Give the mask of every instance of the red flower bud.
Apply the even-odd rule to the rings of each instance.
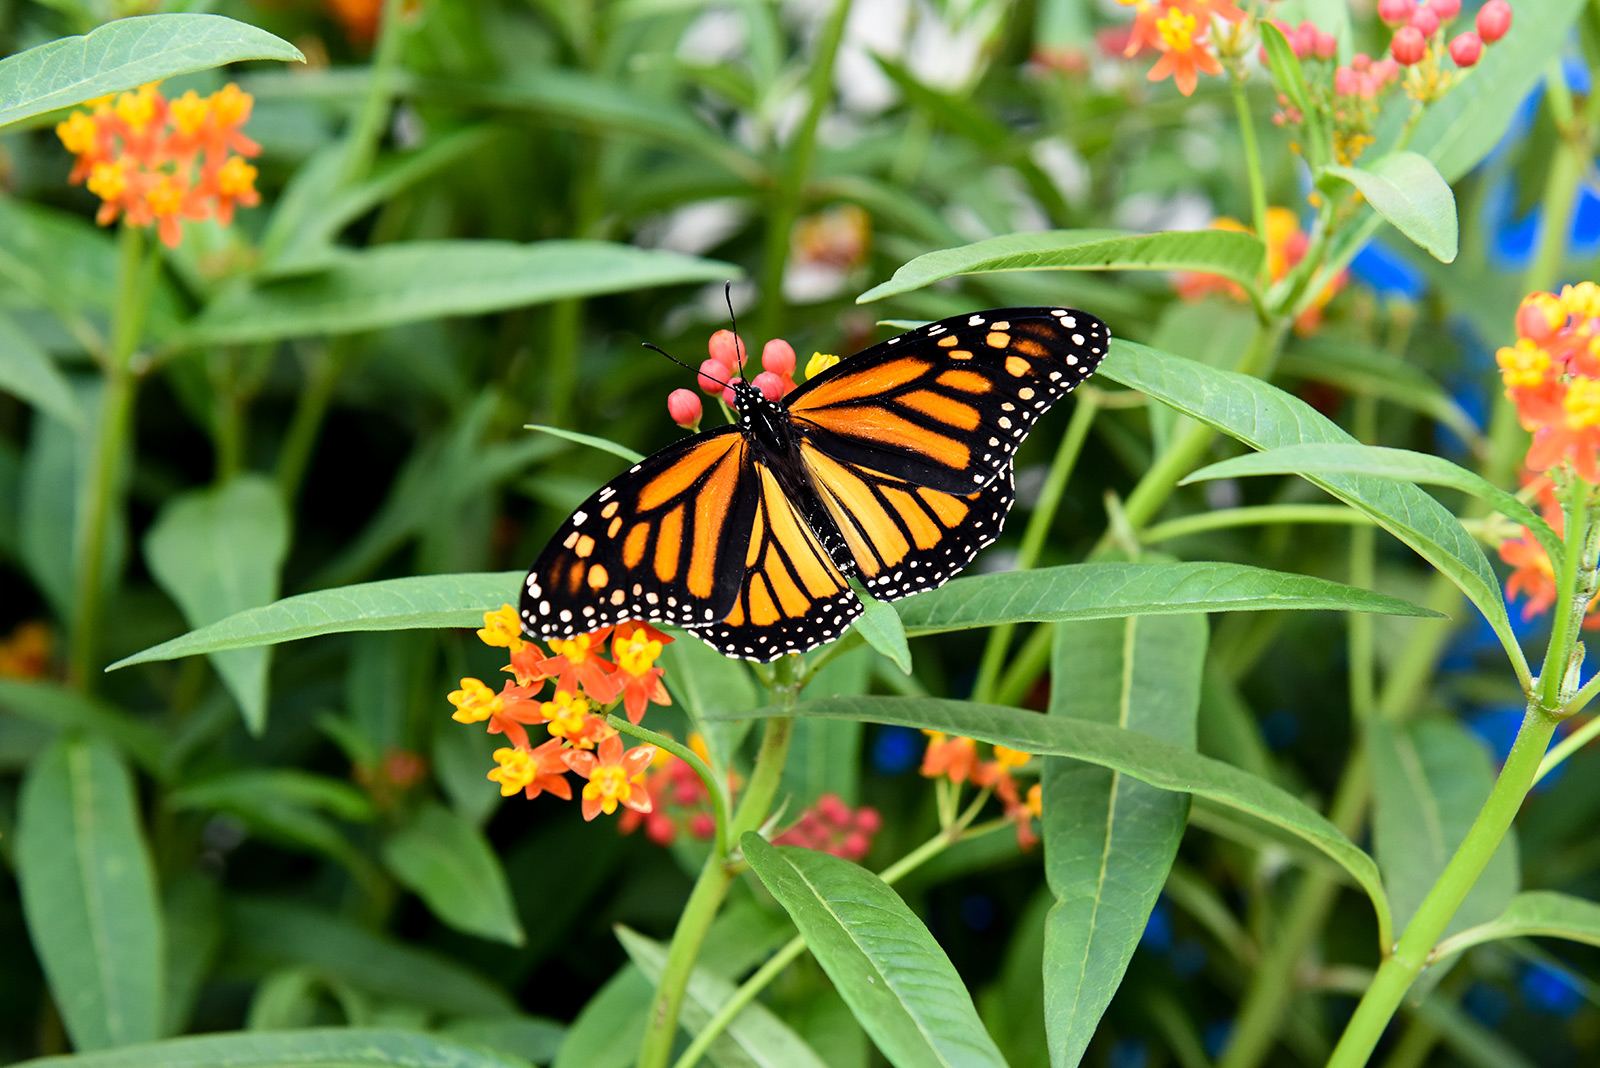
[[[851,810],[837,794],[830,793],[820,796],[815,804],[815,812],[820,820],[838,827],[843,827],[848,825],[851,815]]]
[[[1343,96],[1351,96],[1358,95],[1363,80],[1360,74],[1346,66],[1341,66],[1336,69],[1333,84],[1336,95]]]
[[[1302,21],[1289,36],[1290,43],[1297,58],[1302,59],[1309,58],[1314,52],[1316,44],[1318,31],[1315,25],[1308,21]]]
[[[839,848],[838,855],[848,860],[858,860],[865,856],[870,848],[870,841],[868,837],[859,833],[851,833],[845,837]]]
[[[715,818],[709,813],[698,813],[691,818],[689,825],[689,831],[692,836],[698,839],[707,840],[713,837],[715,832]]]
[[[1358,72],[1367,70],[1371,66],[1372,62],[1371,58],[1365,53],[1357,53],[1352,56],[1350,64],[1351,69]]]
[[[1461,0],[1428,0],[1428,5],[1438,17],[1442,23],[1447,23],[1454,19],[1461,11]]]
[[[728,381],[728,385],[726,389],[722,390],[722,396],[725,403],[731,407],[735,406],[736,402],[736,395],[733,387],[746,381],[741,377],[734,377]]]
[[[1393,26],[1402,25],[1409,21],[1416,6],[1414,0],[1380,0],[1377,10],[1381,20],[1388,25]]]
[[[746,350],[742,343],[731,330],[722,329],[713,334],[708,345],[710,357],[723,365],[730,374],[740,370]]]
[[[1421,61],[1426,54],[1427,42],[1422,32],[1416,26],[1406,25],[1397,31],[1391,43],[1391,53],[1395,61],[1404,66],[1411,66]]]
[[[729,368],[717,359],[708,359],[701,364],[697,383],[699,388],[708,395],[715,396],[722,391],[729,378]]]
[[[781,377],[769,371],[763,371],[755,376],[751,383],[769,400],[774,401],[781,399],[784,393],[784,384]]]
[[[1440,16],[1434,9],[1428,6],[1420,6],[1415,9],[1410,20],[1409,25],[1419,30],[1424,37],[1430,37],[1439,29],[1441,22]]]
[[[1475,65],[1481,57],[1483,46],[1481,39],[1476,33],[1468,32],[1459,35],[1450,42],[1449,48],[1450,56],[1459,68],[1468,68]]]
[[[1502,38],[1510,29],[1512,21],[1512,10],[1507,0],[1488,0],[1479,11],[1476,18],[1476,29],[1483,42],[1487,44],[1493,44]]]
[[[792,376],[796,365],[796,352],[789,343],[782,339],[774,339],[767,342],[763,349],[761,360],[762,365],[765,370],[781,377]]]
[[[672,391],[667,400],[668,414],[676,424],[686,428],[697,427],[702,416],[702,403],[699,397],[689,389],[681,388]]]
[[[881,816],[877,810],[870,806],[864,806],[855,813],[854,820],[855,829],[863,833],[869,835],[875,834],[882,824]]]
[[[1318,31],[1315,40],[1314,54],[1318,59],[1326,61],[1334,58],[1337,52],[1337,38],[1329,32]]]

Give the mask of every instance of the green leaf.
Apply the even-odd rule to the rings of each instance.
[[[936,941],[899,896],[876,876],[841,858],[796,847],[776,847],[751,831],[740,840],[746,859],[761,881],[785,909],[858,1021],[895,1068],[990,1065],[1003,1067],[1005,1063],[978,1016],[962,980]]]
[[[70,736],[57,742],[34,762],[22,783],[16,829],[16,864],[24,914],[33,944],[74,1047],[85,1052],[153,1040],[162,1033],[164,935],[153,866],[139,820],[133,781],[115,749],[100,739]]]
[[[1367,728],[1373,780],[1373,845],[1397,925],[1404,926],[1415,912],[1459,846],[1490,793],[1495,777],[1488,752],[1457,722],[1429,719],[1398,727],[1376,718]],[[1519,868],[1515,833],[1504,838],[1446,929],[1448,933],[1499,915],[1518,891]]]
[[[634,1065],[645,1030],[645,1023],[653,996],[653,985],[634,964],[624,964],[580,1009],[554,1062],[553,1068],[630,1068]]]
[[[700,731],[709,745],[712,767],[723,773],[731,766],[750,725],[737,719],[737,713],[760,704],[760,693],[747,663],[733,658],[725,657],[696,639],[679,638],[666,646],[660,662],[666,671],[663,681],[674,701],[685,709],[694,730]]]
[[[731,264],[599,241],[549,241],[526,244],[494,240],[426,240],[380,245],[359,251],[338,251],[323,270],[230,290],[210,303],[181,340],[188,345],[243,343],[378,329],[446,316],[483,314],[568,298],[735,277],[741,271]]]
[[[1476,442],[1482,439],[1482,430],[1450,394],[1420,368],[1388,352],[1335,339],[1310,338],[1297,340],[1295,347],[1280,358],[1277,370],[1285,375],[1329,383],[1349,392],[1378,398],[1413,409],[1439,421],[1465,441]]]
[[[250,609],[118,661],[107,670],[148,662],[353,631],[481,627],[483,613],[515,600],[524,572],[509,572],[419,576],[365,583],[293,596],[260,608]]]
[[[1044,964],[1045,1021],[1053,1067],[1072,1068],[1079,1063],[1124,974],[1165,882],[1187,823],[1189,796],[1154,787],[1115,770],[1058,758],[1046,759],[1043,777],[1043,833],[1046,876],[1055,901],[1045,921]],[[1208,629],[1204,616],[1181,615],[1072,622],[1056,628],[1052,663],[1051,712],[1142,733],[1185,749],[1193,749]]]
[[[484,1046],[499,1050],[538,1065],[546,1065],[553,1061],[567,1033],[565,1026],[556,1020],[532,1016],[454,1019],[436,1030],[441,1036],[474,1046]]]
[[[419,808],[410,822],[383,842],[383,862],[402,884],[419,895],[439,919],[460,931],[515,945],[524,943],[524,935],[515,910],[505,872],[485,837],[468,821],[443,806],[429,802]]]
[[[1417,616],[1436,614],[1397,599],[1329,581],[1249,566],[1214,562],[1144,563],[1098,562],[965,577],[898,602],[899,612],[908,634],[919,635],[1008,623],[1110,618],[1132,615],[1190,614],[1217,611],[1267,611],[1285,609],[1326,609]]]
[[[158,584],[177,603],[191,627],[211,624],[241,611],[270,603],[278,594],[280,570],[288,549],[290,519],[276,485],[260,475],[237,475],[222,486],[185,493],[169,499],[144,540],[145,561]],[[211,661],[232,693],[251,732],[258,735],[266,728],[269,648],[250,648],[211,653]]]
[[[1259,29],[1272,79],[1279,91],[1283,93],[1294,108],[1305,114],[1309,109],[1306,80],[1302,66],[1282,31],[1272,21],[1262,20]]]
[[[167,941],[163,1035],[169,1036],[185,1032],[201,989],[214,964],[223,939],[221,891],[217,878],[192,869],[170,880],[163,888],[163,913]]]
[[[168,803],[174,808],[226,812],[240,819],[250,830],[285,846],[327,855],[363,878],[370,876],[370,862],[323,811],[351,821],[371,821],[373,814],[369,799],[352,785],[297,769],[281,768],[273,769],[250,769],[226,773],[181,787],[169,795]]]
[[[1300,400],[1252,377],[1212,368],[1133,343],[1115,340],[1098,373],[1156,398],[1260,450],[1296,444],[1356,444],[1355,439]],[[1309,475],[1307,479],[1367,515],[1412,548],[1459,587],[1486,618],[1523,678],[1528,674],[1519,643],[1511,629],[1501,588],[1481,548],[1447,509],[1417,487],[1359,475]]]
[[[635,464],[644,459],[643,455],[627,447],[602,437],[580,433],[562,428],[537,424],[525,424],[524,429],[542,432],[572,442],[592,447],[616,456],[631,464]]]
[[[161,777],[167,741],[160,732],[116,708],[54,682],[0,678],[0,709],[11,715],[48,726],[57,731],[77,729],[88,735],[113,742],[154,776]]]
[[[1403,482],[1442,485],[1481,499],[1512,520],[1527,526],[1554,560],[1563,554],[1562,542],[1547,522],[1516,496],[1492,484],[1479,475],[1439,456],[1402,449],[1356,444],[1325,443],[1313,445],[1289,445],[1224,460],[1190,474],[1180,484],[1215,479],[1267,474],[1337,474],[1366,475]]]
[[[969,274],[1024,270],[1192,270],[1223,275],[1253,293],[1265,254],[1263,245],[1253,235],[1220,230],[1163,232],[1139,235],[1100,230],[1069,230],[1010,234],[919,256],[898,269],[892,279],[860,295],[859,304],[920,289],[943,279]]]
[[[1382,944],[1388,944],[1389,912],[1376,864],[1324,817],[1281,788],[1230,765],[1136,732],[1064,716],[1045,716],[1019,709],[943,699],[860,696],[801,702],[793,711],[794,715],[839,718],[942,731],[1042,756],[1066,756],[1116,770],[1163,789],[1188,793],[1240,811],[1290,832],[1337,863],[1367,892],[1377,910]],[[788,714],[773,706],[743,713],[752,719]]]
[[[725,1068],[737,1065],[758,1068],[828,1068],[815,1052],[783,1021],[759,1001],[753,1001],[740,1011],[707,1051],[707,1059]],[[698,966],[691,971],[680,1013],[680,1026],[691,1035],[698,1035],[718,1010],[735,996],[736,985]],[[614,930],[628,956],[652,984],[658,982],[667,957],[666,947],[620,924]]]
[[[85,1055],[44,1058],[23,1063],[29,1068],[272,1068],[362,1068],[366,1066],[389,1066],[393,1068],[527,1068],[526,1062],[483,1049],[458,1044],[413,1031],[346,1028],[324,1028],[301,1031],[247,1032],[200,1035]]]
[[[859,582],[852,580],[850,584],[865,608],[864,612],[852,625],[852,629],[858,632],[868,645],[895,664],[906,676],[912,673],[911,655],[904,627],[897,611],[891,604],[874,599]]]
[[[83,418],[66,377],[56,366],[51,357],[20,329],[9,315],[0,312],[0,391],[8,392],[73,427],[81,427]]]
[[[239,961],[262,970],[285,965],[307,965],[329,979],[341,981],[386,1000],[402,1002],[445,1013],[478,1017],[517,1014],[516,1003],[502,988],[446,956],[400,943],[319,910],[270,899],[243,898],[230,901],[230,944]]]
[[[264,30],[224,17],[206,14],[165,14],[117,19],[83,36],[57,39],[0,61],[0,127],[53,110],[178,75],[251,59],[305,62],[300,50]]]
[[[1458,249],[1458,222],[1454,195],[1443,177],[1427,158],[1414,152],[1400,151],[1385,156],[1365,166],[1328,165],[1323,170],[1353,184],[1373,208],[1405,236],[1444,263],[1454,262]]]
[[[1600,947],[1600,903],[1554,891],[1528,891],[1515,895],[1496,918],[1461,931],[1440,945],[1438,956],[1454,953],[1474,945],[1496,940],[1525,937],[1554,937]]]

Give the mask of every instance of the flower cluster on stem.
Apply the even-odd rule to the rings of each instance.
[[[1014,774],[1025,769],[1031,760],[1031,754],[995,745],[988,760],[980,759],[977,742],[970,738],[948,735],[939,731],[925,730],[928,740],[920,770],[924,777],[943,780],[956,790],[969,781],[987,794],[991,792],[1002,803],[1005,819],[1015,824],[1019,847],[1029,850],[1039,839],[1032,822],[1042,815],[1042,789],[1036,781],[1024,793],[1019,787]],[[956,799],[951,797],[952,809]]]

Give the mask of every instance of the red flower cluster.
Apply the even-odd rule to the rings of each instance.
[[[732,331],[724,329],[712,334],[708,344],[709,358],[700,365],[697,385],[707,396],[720,397],[729,407],[735,403],[732,385],[743,382],[743,368],[748,348]],[[750,381],[768,400],[777,401],[797,388],[795,373],[797,360],[794,348],[784,339],[772,339],[763,346],[761,361],[763,370]],[[667,403],[669,415],[676,424],[697,431],[703,415],[703,406],[699,397],[689,389],[679,388],[670,392]],[[812,377],[838,362],[837,357],[816,353],[806,365],[806,378]]]
[[[653,804],[649,812],[630,811],[623,814],[618,826],[620,833],[628,834],[642,825],[648,838],[660,846],[671,845],[682,827],[695,839],[710,840],[715,832],[715,818],[711,810],[709,790],[690,764],[664,751],[659,751],[643,784]],[[708,764],[711,757],[700,734],[690,734],[688,746]],[[737,778],[730,773],[729,794],[734,794],[738,785]]]
[[[1480,9],[1475,22],[1476,32],[1463,32],[1446,43],[1444,29],[1461,13],[1461,0],[1380,0],[1378,11],[1380,18],[1395,30],[1390,47],[1391,57],[1402,66],[1408,68],[1406,91],[1416,99],[1427,102],[1437,99],[1453,84],[1459,73],[1477,64],[1485,46],[1498,41],[1509,31],[1512,19],[1511,9],[1506,0],[1490,0]],[[1453,73],[1442,65],[1447,54],[1457,71]]]
[[[861,860],[870,850],[873,838],[883,823],[876,808],[867,805],[853,811],[837,794],[829,793],[822,796],[783,834],[774,839],[775,844],[798,846],[827,853],[853,861]]]
[[[102,200],[96,222],[108,226],[121,215],[130,226],[156,225],[162,242],[172,248],[181,241],[181,220],[215,219],[228,226],[236,205],[255,206],[260,198],[254,187],[257,170],[245,160],[259,154],[259,146],[240,131],[250,115],[254,99],[232,84],[203,98],[192,90],[170,101],[152,84],[90,103],[91,111],[75,111],[55,128],[62,144],[78,158],[69,179],[74,184],[82,182]]]
[[[462,678],[460,689],[449,694],[456,721],[467,723],[486,722],[489,734],[504,734],[512,744],[494,752],[499,766],[487,775],[499,783],[504,797],[521,791],[530,799],[547,792],[568,800],[573,795],[565,773],[571,771],[590,781],[583,789],[584,819],[614,812],[619,804],[640,812],[650,812],[650,798],[642,783],[657,747],[646,745],[624,751],[616,730],[592,710],[621,701],[631,722],[638,724],[650,703],[669,705],[670,699],[661,680],[664,670],[653,665],[670,638],[642,622],[634,621],[562,641],[549,641],[553,656],[522,638],[516,610],[509,605],[485,615],[485,627],[477,632],[486,645],[509,648],[511,663],[504,669],[515,677],[497,693],[477,678]],[[550,739],[535,747],[529,739],[527,727],[543,725]],[[551,700],[537,699],[546,679],[556,681]],[[606,637],[611,636],[614,661],[604,658]]]

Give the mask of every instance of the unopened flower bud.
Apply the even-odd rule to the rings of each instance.
[[[701,399],[692,391],[684,388],[677,388],[670,393],[667,400],[667,406],[669,415],[675,423],[683,427],[693,429],[698,427],[703,411]]]
[[[1333,59],[1337,52],[1338,44],[1337,39],[1333,34],[1318,30],[1316,34],[1314,52],[1317,59],[1325,61]]]
[[[1428,0],[1428,5],[1439,18],[1441,22],[1446,24],[1453,20],[1461,12],[1461,0]]]
[[[735,406],[736,402],[736,396],[734,386],[741,384],[745,381],[742,377],[735,377],[729,380],[727,387],[722,392],[722,396],[725,403],[731,407]]]
[[[1401,26],[1409,21],[1416,6],[1414,0],[1380,0],[1377,9],[1380,19],[1389,26]]]
[[[713,837],[715,832],[715,819],[711,814],[702,812],[693,816],[689,823],[689,831],[692,836],[698,839],[707,840]]]
[[[1488,0],[1479,11],[1476,17],[1476,29],[1483,42],[1492,45],[1506,35],[1512,24],[1512,10],[1507,0]]]
[[[1459,35],[1450,42],[1449,51],[1452,60],[1459,68],[1469,68],[1475,65],[1481,57],[1483,46],[1482,40],[1476,33],[1467,32]]]
[[[767,342],[763,349],[761,360],[762,365],[765,370],[779,376],[792,376],[796,366],[796,353],[790,344],[782,339],[774,339]]]
[[[1408,24],[1420,31],[1424,37],[1430,37],[1439,29],[1441,22],[1439,14],[1432,8],[1428,6],[1418,6],[1414,11]]]
[[[739,371],[742,365],[745,349],[742,343],[731,330],[721,329],[712,335],[708,346],[710,357],[722,364],[730,375]]]
[[[870,806],[864,806],[855,813],[854,820],[855,829],[863,833],[869,835],[875,834],[880,828],[882,824],[882,819],[879,811]]]
[[[1359,94],[1364,79],[1357,72],[1346,66],[1341,66],[1336,69],[1333,82],[1335,94],[1341,96],[1353,96]]]
[[[722,392],[728,380],[729,370],[721,361],[714,359],[708,359],[701,364],[697,382],[699,389],[708,395],[714,396]]]
[[[1302,21],[1289,36],[1290,43],[1297,58],[1302,59],[1310,58],[1315,50],[1318,31],[1314,24],[1308,21]]]
[[[776,401],[782,398],[784,391],[784,383],[780,376],[769,371],[763,371],[754,377],[752,383],[769,401]]]
[[[1396,62],[1404,66],[1411,66],[1421,61],[1426,54],[1427,47],[1426,38],[1418,28],[1411,24],[1400,28],[1396,33],[1391,43],[1391,54]]]

